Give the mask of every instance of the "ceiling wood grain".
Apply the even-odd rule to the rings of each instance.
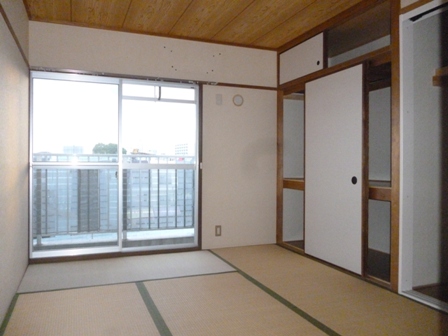
[[[33,20],[61,22],[67,22],[71,21],[71,0],[47,0],[43,1],[39,0],[24,0],[24,3],[30,16],[30,19]]]
[[[360,2],[360,0],[315,0],[312,5],[305,8],[301,11],[279,26],[257,40],[253,43],[261,47],[266,47],[274,45],[278,48],[292,40],[294,35],[296,37],[301,35],[323,23],[333,17],[348,9],[352,6]]]
[[[194,0],[190,5],[177,23],[170,32],[173,36],[190,37],[204,39],[213,39],[223,28],[228,26],[234,20],[236,15],[244,11],[251,3],[251,1],[239,1],[217,0],[212,1],[208,0]]]
[[[99,28],[178,38],[182,38],[250,47],[278,50],[300,36],[344,12],[361,3],[372,3],[372,0],[215,0],[24,0],[30,20],[78,25],[86,27]],[[367,22],[359,22],[357,24],[367,24]],[[379,4],[385,0],[378,0]]]
[[[183,14],[193,0],[132,0],[126,19],[122,28],[134,31],[151,34],[159,34],[168,35],[170,31]]]
[[[274,29],[281,26],[285,22],[303,9],[312,4],[316,0],[304,0],[300,1],[282,0],[259,0],[255,1],[237,16],[235,18],[230,25],[225,26],[214,38],[220,41],[226,42],[246,44],[251,44],[256,40],[265,35]]]
[[[87,25],[109,27],[120,27],[124,22],[131,0],[77,0],[71,2],[72,20],[75,23],[80,23]]]

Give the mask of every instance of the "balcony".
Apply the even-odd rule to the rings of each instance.
[[[132,247],[156,244],[172,241],[191,242],[194,238],[196,169],[193,156],[159,156],[141,153],[137,154],[123,155],[122,164],[117,164],[118,155],[98,154],[59,154],[39,153],[33,155],[32,180],[32,242],[34,251],[53,249],[80,247],[117,246],[121,239],[123,247]]]

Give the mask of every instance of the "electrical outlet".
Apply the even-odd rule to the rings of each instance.
[[[215,228],[215,236],[221,236],[221,225],[216,225]]]

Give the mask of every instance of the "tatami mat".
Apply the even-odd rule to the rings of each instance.
[[[133,283],[116,285],[48,292],[23,294],[19,296],[12,314],[5,331],[5,336],[25,335],[30,336],[43,336],[56,335],[60,336],[81,335],[90,335],[94,336],[105,335],[159,335],[157,329],[135,284]]]
[[[146,287],[169,329],[173,335],[190,335],[194,336],[203,335],[293,335],[326,335],[323,332],[289,309],[270,296],[238,273],[222,274],[145,282]]]
[[[448,315],[436,311],[379,287],[366,282],[300,255],[296,254],[274,245],[219,249],[214,252],[248,275],[269,288],[305,312],[341,335],[448,335]]]
[[[183,253],[57,264],[33,265],[20,290],[44,292],[19,294],[0,329],[0,335],[93,335],[302,335],[448,335],[448,315],[439,312],[350,275],[274,245],[218,249],[211,252],[204,251]],[[68,286],[85,288],[54,290]],[[122,281],[127,283],[115,285],[104,284]]]
[[[178,277],[235,271],[234,269],[211,253],[207,251],[188,252],[127,257],[108,259],[30,265],[27,270],[17,293],[33,292],[111,284]]]

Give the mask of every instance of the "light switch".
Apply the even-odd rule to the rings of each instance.
[[[222,105],[222,94],[216,94],[216,105]]]

